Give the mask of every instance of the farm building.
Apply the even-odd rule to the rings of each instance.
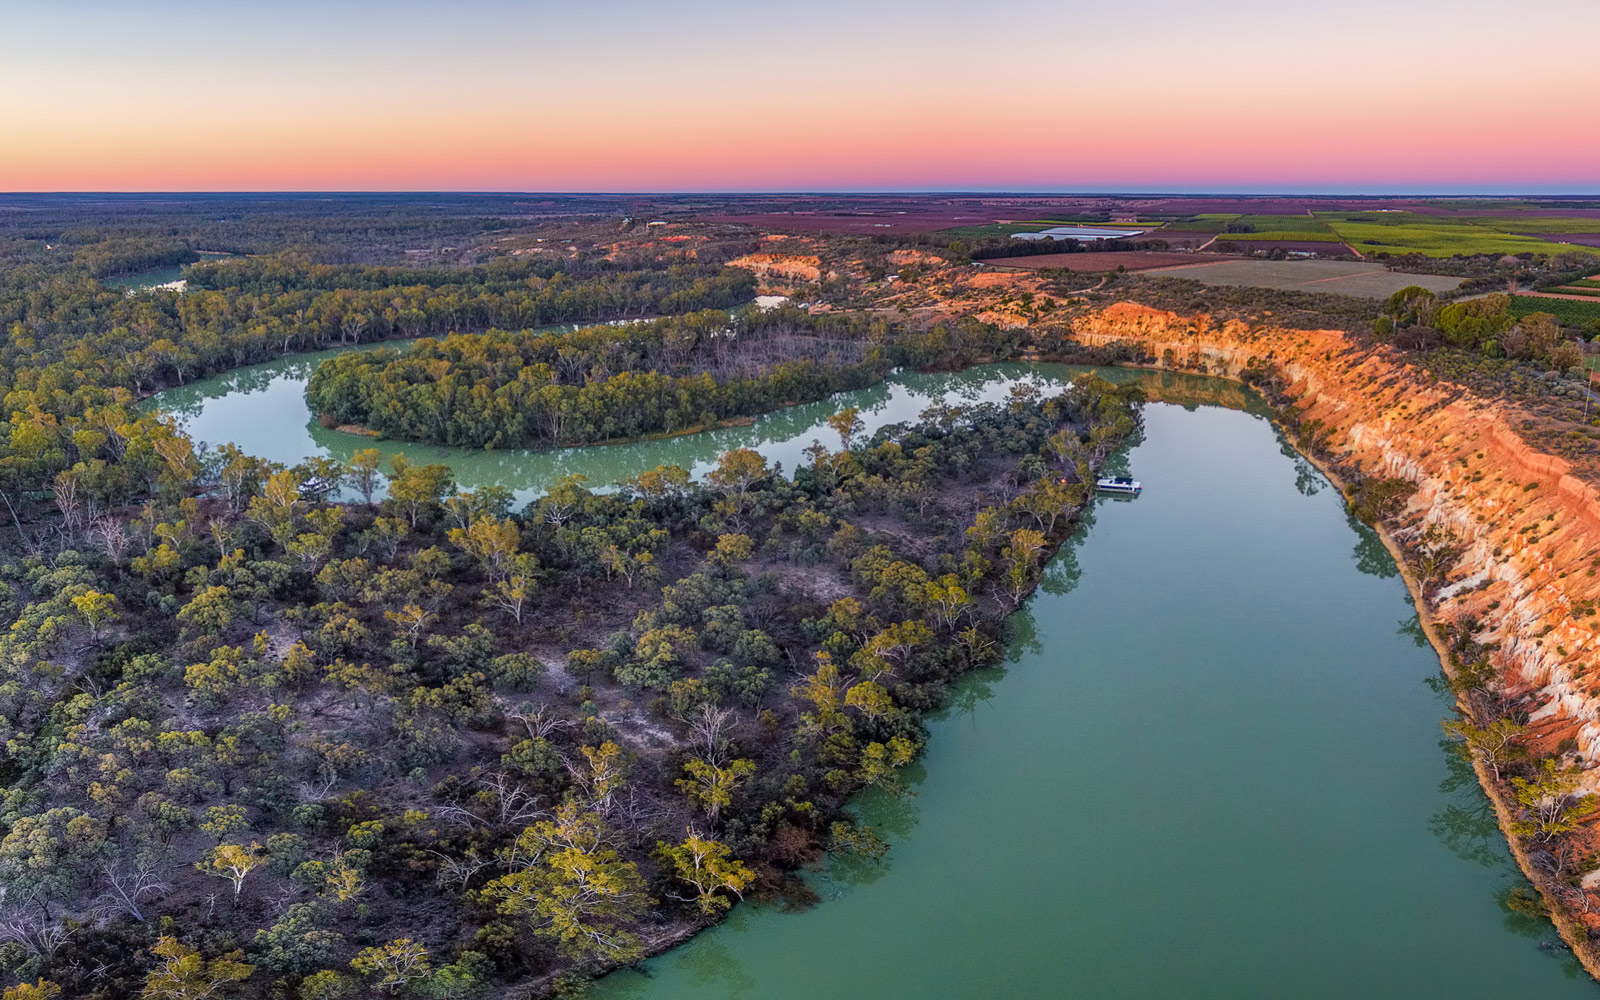
[[[1026,240],[1038,240],[1049,239],[1060,242],[1070,240],[1085,242],[1107,239],[1123,239],[1142,235],[1144,230],[1092,228],[1063,226],[1051,228],[1036,232],[1027,232],[1011,234],[1013,239]]]

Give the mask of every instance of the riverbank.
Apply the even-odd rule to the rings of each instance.
[[[1504,783],[1496,780],[1482,761],[1469,755],[1469,760],[1480,786],[1494,808],[1497,826],[1520,870],[1540,894],[1551,921],[1574,956],[1593,978],[1600,981],[1600,953],[1590,940],[1587,928],[1566,913],[1557,897],[1549,891],[1523,840],[1514,833],[1512,824],[1517,820],[1517,808]],[[1422,632],[1438,657],[1442,672],[1454,682],[1460,677],[1448,643],[1441,634],[1424,586],[1417,577],[1412,563],[1388,523],[1380,521],[1372,526],[1394,563],[1411,596]],[[1344,495],[1349,496],[1353,487],[1330,461],[1298,445],[1296,451],[1316,466]],[[1456,706],[1468,719],[1473,716],[1467,698],[1457,695]],[[1284,430],[1287,439],[1294,440],[1290,430],[1275,414],[1274,421]]]
[[[1600,625],[1579,621],[1592,616],[1599,590],[1594,575],[1600,543],[1600,508],[1594,487],[1573,477],[1566,461],[1531,450],[1511,426],[1516,413],[1503,404],[1475,400],[1453,386],[1429,383],[1396,356],[1355,347],[1341,332],[1257,328],[1120,304],[1076,322],[1075,338],[1086,345],[1136,344],[1149,356],[1239,381],[1245,372],[1277,374],[1292,424],[1289,440],[1337,483],[1346,484],[1350,476],[1407,479],[1418,489],[1398,516],[1380,526],[1380,536],[1406,581],[1428,637],[1449,676],[1456,668],[1440,624],[1470,631],[1491,658],[1502,694],[1528,713],[1533,756],[1553,754],[1582,769],[1582,790],[1593,794],[1600,780],[1592,762],[1600,745],[1600,705],[1586,678]],[[1592,923],[1554,892],[1556,884],[1510,827],[1518,815],[1509,789],[1476,763],[1475,769],[1519,866],[1540,891],[1558,929],[1590,974],[1600,979],[1600,955],[1590,941]],[[1404,547],[1429,527],[1454,534],[1463,551],[1431,588],[1415,573]],[[1594,839],[1587,826],[1574,834],[1586,848]]]
[[[1593,1000],[1595,989],[1546,922],[1503,910],[1504,892],[1524,883],[1472,773],[1439,744],[1438,722],[1449,711],[1434,652],[1395,625],[1407,592],[1376,536],[1350,521],[1341,497],[1269,424],[1256,394],[1233,383],[1169,374],[1159,379],[1125,372],[1198,404],[1150,402],[1143,434],[1106,467],[1146,482],[1139,500],[1103,499],[1046,572],[1046,582],[1014,618],[1007,664],[951,686],[956,709],[931,721],[925,761],[907,781],[915,797],[866,796],[855,808],[893,847],[880,864],[833,858],[809,878],[825,903],[806,913],[745,906],[680,949],[598,984],[594,1000],[789,1000],[852,995],[960,1000],[971,996],[1294,997],[1542,996]]]

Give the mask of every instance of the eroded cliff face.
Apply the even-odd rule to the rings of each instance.
[[[761,291],[786,291],[793,281],[814,282],[822,280],[821,259],[815,254],[753,253],[727,261],[729,266],[747,269],[754,273]]]
[[[1600,613],[1600,491],[1572,475],[1568,461],[1530,449],[1513,428],[1518,412],[1507,404],[1476,399],[1451,384],[1431,383],[1387,349],[1356,349],[1342,332],[1264,329],[1121,304],[1073,322],[1076,339],[1092,344],[1139,340],[1153,356],[1177,365],[1203,364],[1209,373],[1236,377],[1246,367],[1273,369],[1289,384],[1288,395],[1333,461],[1369,476],[1406,478],[1417,485],[1396,534],[1414,539],[1431,526],[1454,535],[1463,553],[1426,596],[1440,622],[1477,623],[1476,640],[1487,648],[1508,696],[1525,699],[1539,752],[1553,752],[1563,739],[1574,738],[1587,791],[1600,791]]]

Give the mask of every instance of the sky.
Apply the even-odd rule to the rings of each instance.
[[[661,191],[967,190],[1600,193],[1600,1],[1550,0],[1528,7],[1478,0],[1095,0],[915,0],[810,0],[799,4],[726,0],[456,0],[452,3],[192,0],[0,0],[0,191],[298,190]]]

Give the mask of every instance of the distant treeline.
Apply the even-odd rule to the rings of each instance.
[[[463,271],[459,282],[439,281],[450,272],[421,271],[424,282],[413,283],[408,269],[370,269],[395,283],[367,289],[285,287],[312,284],[322,269],[309,265],[251,263],[248,267],[199,265],[200,281],[216,281],[218,273],[271,274],[252,290],[233,283],[221,288],[196,287],[184,294],[123,295],[86,278],[61,276],[32,287],[0,291],[0,328],[18,327],[11,348],[30,349],[60,338],[58,351],[77,347],[86,365],[96,370],[86,381],[126,385],[136,393],[294,352],[395,337],[631,318],[734,306],[753,298],[753,279],[747,271],[711,265],[680,264],[664,269],[611,272],[576,278],[560,272],[548,277],[490,280],[473,270]],[[38,358],[17,359],[13,371],[38,366]]]

